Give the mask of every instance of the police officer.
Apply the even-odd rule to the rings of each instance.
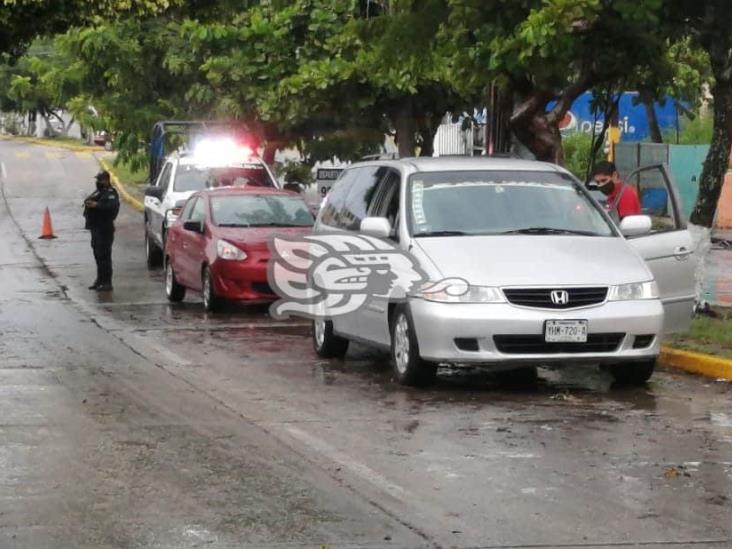
[[[84,204],[84,215],[86,219],[86,227],[91,233],[91,244],[97,267],[97,277],[95,281],[89,288],[90,290],[105,291],[112,291],[112,246],[115,232],[114,223],[120,208],[119,196],[115,188],[111,186],[110,175],[108,171],[101,171],[96,177],[96,191],[86,198]]]

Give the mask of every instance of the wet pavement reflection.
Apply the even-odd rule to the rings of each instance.
[[[84,182],[40,176],[23,161],[12,162],[0,142],[0,155],[15,178],[4,189],[20,228],[34,239],[40,216],[37,194],[48,195],[60,239],[33,244],[47,272],[4,216],[0,223],[7,237],[0,244],[0,547],[60,547],[53,540],[64,539],[64,547],[317,547],[421,547],[674,546],[732,547],[732,389],[731,384],[660,370],[645,387],[619,387],[598,366],[540,367],[537,382],[518,386],[486,368],[441,367],[436,384],[426,389],[405,388],[394,383],[388,354],[353,344],[344,360],[321,360],[312,350],[309,323],[299,319],[273,320],[265,307],[232,306],[220,314],[206,314],[195,292],[180,304],[169,304],[164,297],[162,273],[145,268],[140,215],[126,207],[120,215],[115,246],[115,292],[101,295],[86,289],[94,270],[87,235],[79,229],[78,195],[84,197]],[[726,300],[730,257],[719,252],[717,295]],[[78,158],[61,158],[65,168],[48,173],[79,173]],[[97,166],[84,164],[91,177]]]

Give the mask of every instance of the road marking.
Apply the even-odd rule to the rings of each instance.
[[[89,158],[93,155],[89,152],[83,151],[77,151],[76,153],[75,151],[75,156],[83,159]]]
[[[61,159],[63,156],[63,154],[58,152],[45,152],[45,157],[48,159]]]
[[[323,441],[292,425],[288,425],[283,428],[290,435],[311,448],[313,450],[332,460],[373,485],[378,487],[398,499],[409,498],[414,501],[410,494],[402,487],[390,481],[384,476],[365,465],[353,459],[345,453],[340,451]]]
[[[30,153],[26,151],[16,151],[14,155],[18,158],[30,158]]]
[[[5,162],[0,161],[0,178],[1,176],[3,180],[7,180],[7,174],[6,167],[4,163]]]

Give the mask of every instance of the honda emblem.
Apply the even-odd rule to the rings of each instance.
[[[552,303],[556,305],[565,305],[569,303],[569,293],[564,290],[553,290],[550,295]]]

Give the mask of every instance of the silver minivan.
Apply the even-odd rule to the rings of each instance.
[[[352,340],[391,351],[395,378],[405,385],[424,385],[434,381],[439,363],[486,365],[500,371],[514,371],[519,377],[535,375],[537,365],[575,363],[605,366],[619,382],[641,384],[652,376],[663,333],[688,329],[694,306],[694,262],[691,236],[686,230],[677,193],[663,165],[640,171],[628,181],[637,189],[645,215],[628,216],[617,225],[574,176],[554,164],[513,159],[455,157],[451,158],[420,158],[359,163],[345,170],[326,197],[315,224],[314,233],[341,233],[381,238],[409,257],[425,280],[396,300],[394,292],[371,295],[365,305],[347,314],[313,319],[313,341],[316,352],[323,357],[343,356]]]

